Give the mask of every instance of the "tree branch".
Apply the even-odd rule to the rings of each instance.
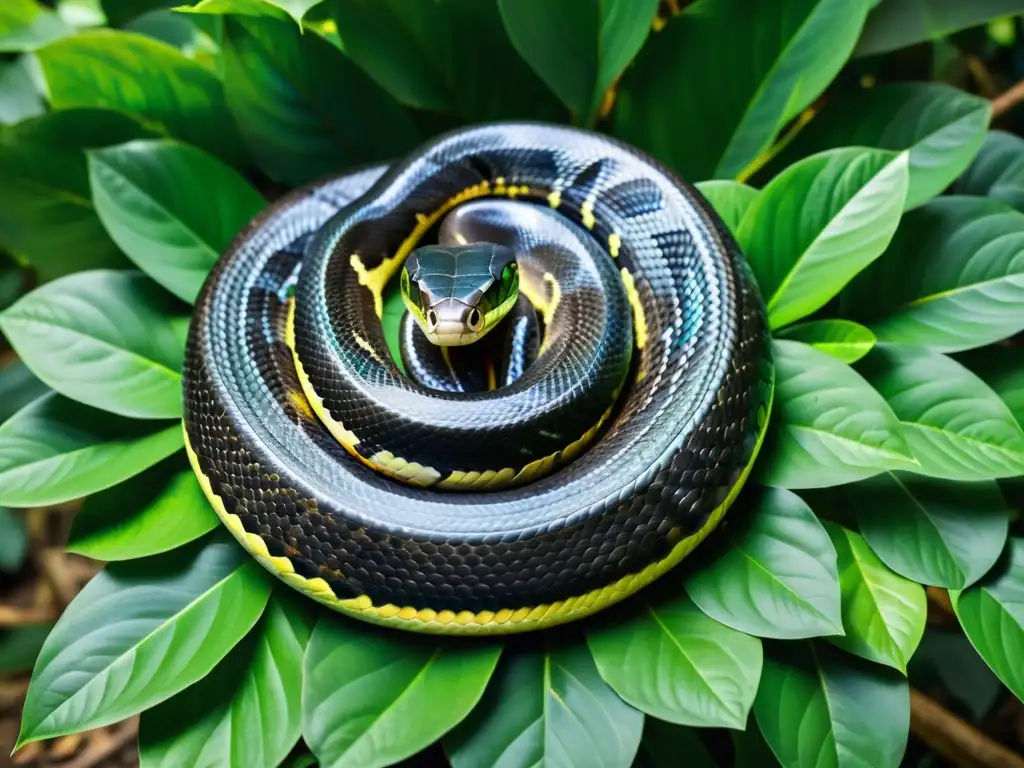
[[[937,702],[911,687],[911,732],[939,754],[960,768],[1024,768],[1024,758],[990,738],[972,725],[959,718],[941,706]]]

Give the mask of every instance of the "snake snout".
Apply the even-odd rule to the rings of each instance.
[[[450,298],[445,298],[432,305],[424,314],[425,322],[420,326],[429,341],[440,346],[462,346],[470,344],[479,339],[484,326],[484,316],[478,308],[467,305],[460,301]]]

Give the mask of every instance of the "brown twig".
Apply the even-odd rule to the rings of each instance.
[[[63,551],[55,548],[47,548],[38,553],[37,560],[39,568],[47,582],[51,587],[62,607],[67,607],[75,597],[79,590],[78,584],[66,565],[67,558]]]
[[[87,748],[72,761],[65,764],[62,768],[92,768],[103,765],[112,756],[124,748],[136,738],[138,731],[138,717],[134,717],[113,728],[94,732]]]
[[[14,628],[55,621],[58,617],[58,611],[47,608],[22,608],[0,604],[0,629]]]
[[[990,738],[972,725],[954,715],[929,697],[911,688],[911,732],[939,754],[960,768],[1024,768],[1024,758]]]
[[[1006,113],[1024,99],[1024,80],[1022,80],[992,100],[992,120]]]

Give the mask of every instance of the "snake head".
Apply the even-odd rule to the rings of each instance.
[[[401,288],[403,301],[429,341],[438,346],[459,346],[471,344],[483,337],[502,319],[515,304],[518,297],[519,275],[514,252],[509,247],[488,243],[474,243],[466,245],[427,245],[414,250],[406,260],[401,273]]]

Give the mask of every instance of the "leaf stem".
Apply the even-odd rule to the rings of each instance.
[[[927,696],[911,687],[911,732],[939,754],[959,766],[968,766],[980,768],[1024,768],[1024,759],[992,739],[970,724],[954,715]]]
[[[816,110],[813,106],[802,112],[782,137],[774,144],[757,157],[737,175],[736,179],[739,183],[744,183],[785,149],[816,114]]]

